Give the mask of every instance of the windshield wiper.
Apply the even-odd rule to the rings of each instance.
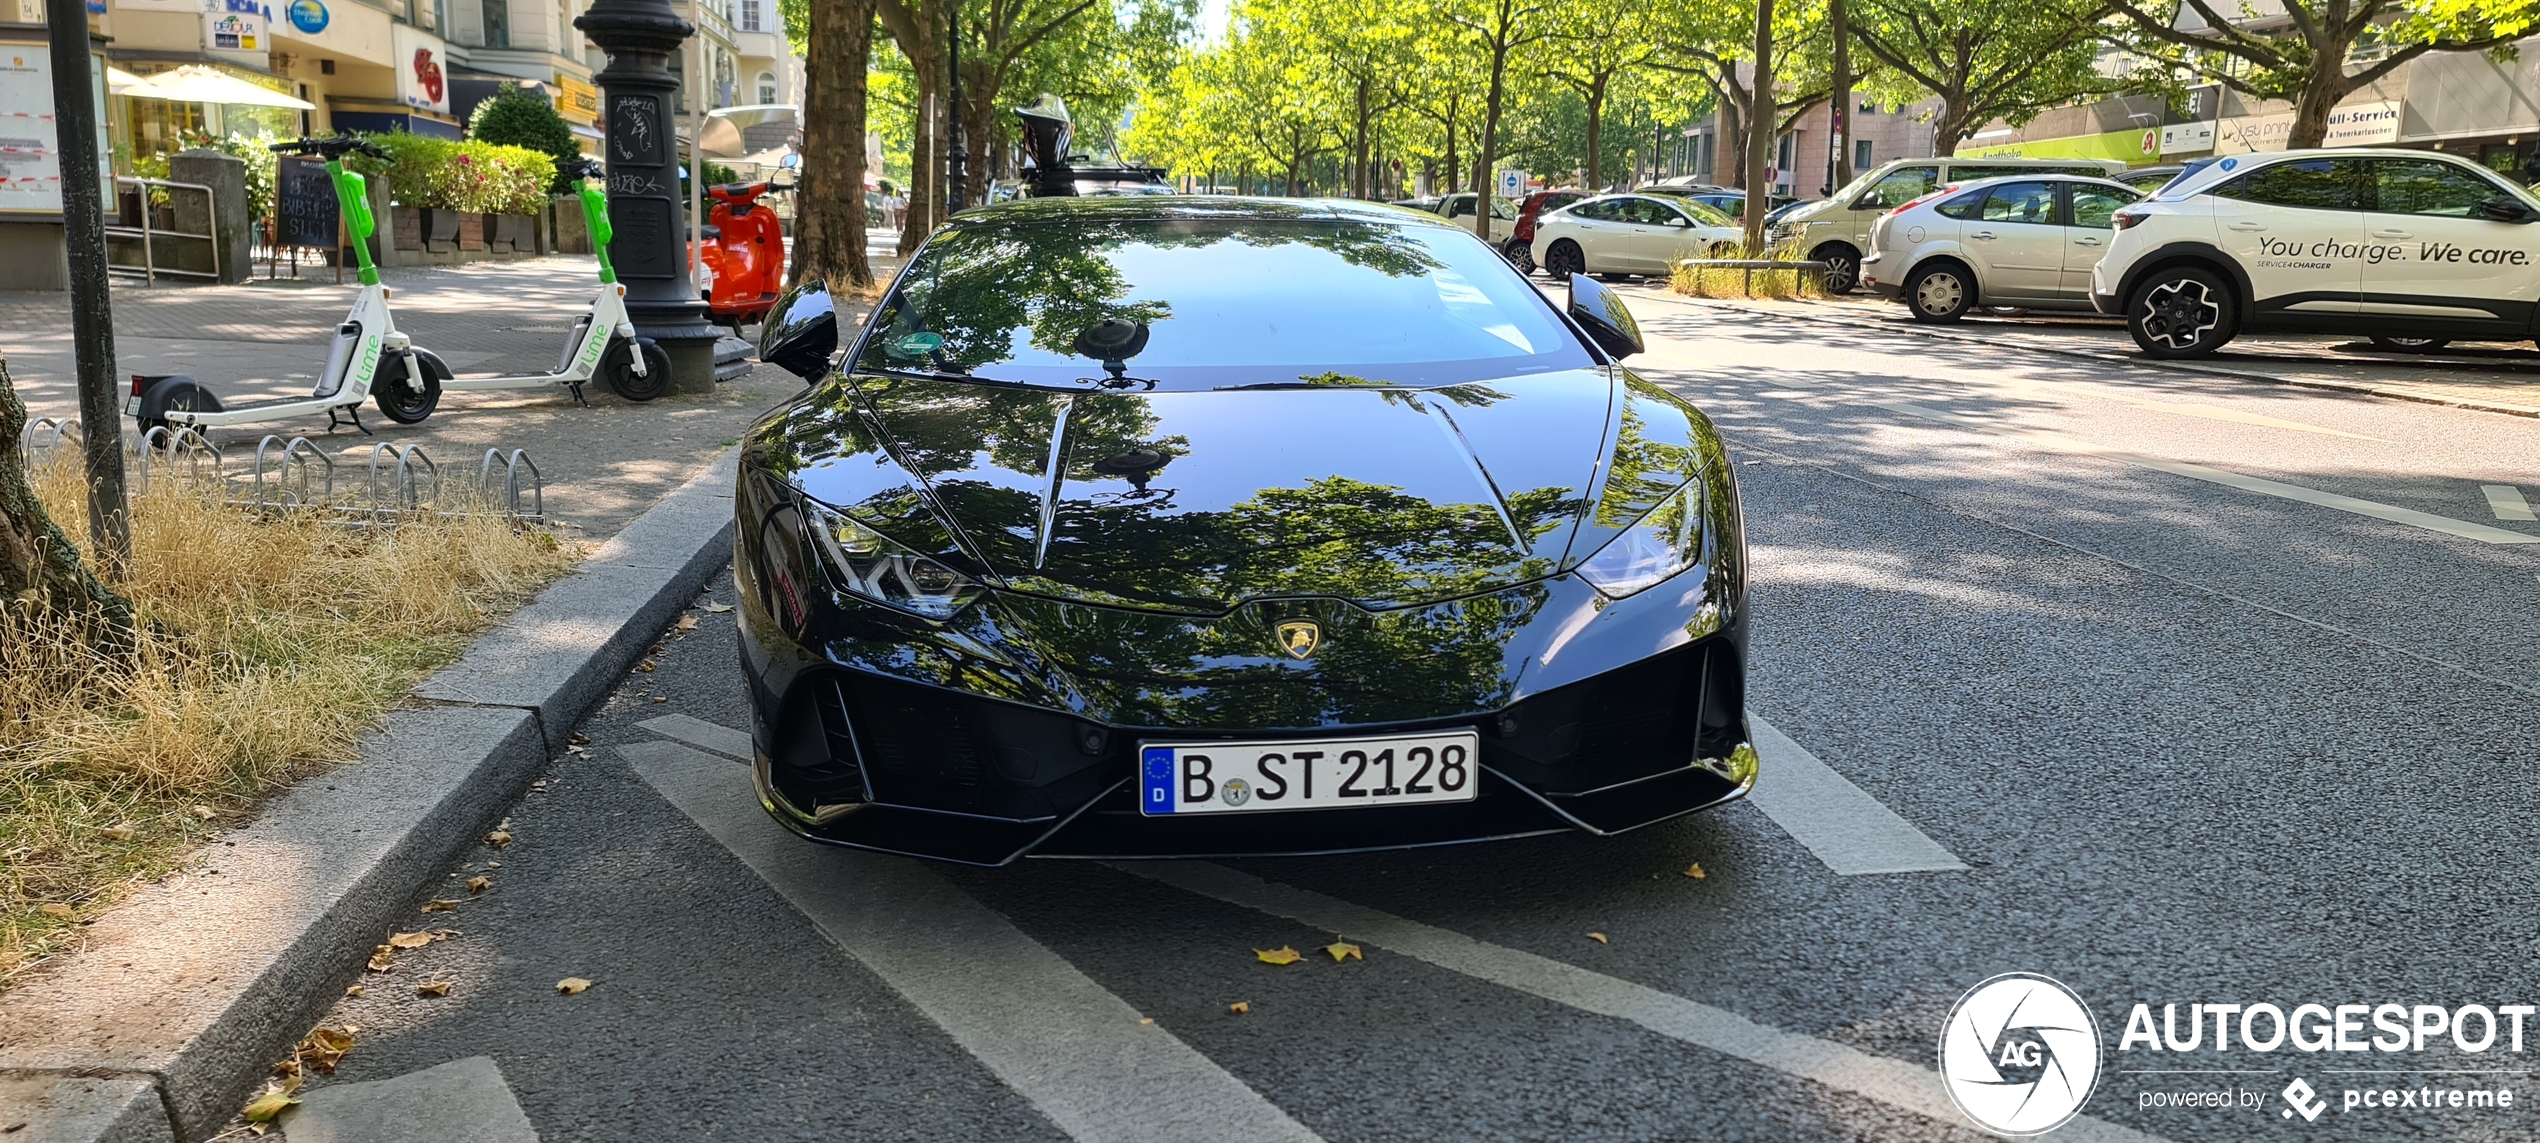
[[[902,376],[920,379],[994,384],[999,385],[1022,385],[1022,382],[955,371],[901,366],[882,366],[868,368],[861,371],[893,376]]]

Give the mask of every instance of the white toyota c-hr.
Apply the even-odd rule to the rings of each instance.
[[[2100,313],[2124,316],[2134,340],[2149,357],[2179,358],[2209,355],[2246,328],[2365,334],[2387,349],[2432,349],[2454,339],[2523,340],[2540,331],[2540,199],[2477,165],[2443,154],[2411,150],[2342,148],[2224,157],[2190,167],[2149,199],[2115,212],[2113,240],[2091,274],[2091,301]]]

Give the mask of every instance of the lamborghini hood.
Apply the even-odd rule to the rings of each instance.
[[[1606,473],[1612,438],[1633,401],[1616,375],[1600,369],[1538,374],[1438,389],[1321,388],[1142,393],[1061,391],[870,375],[853,378],[855,399],[831,405],[832,424],[854,421],[823,457],[804,457],[795,480],[807,495],[853,512],[906,544],[955,547],[1012,590],[1096,603],[1187,613],[1219,613],[1253,599],[1322,595],[1381,609],[1466,597],[1560,570]]]

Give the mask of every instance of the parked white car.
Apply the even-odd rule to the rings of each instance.
[[[2524,340],[2540,332],[2540,199],[2480,166],[2449,155],[2416,150],[2343,148],[2232,156],[2195,164],[2149,199],[2116,212],[2114,239],[2092,273],[2091,298],[2101,313],[2124,316],[2135,341],[2149,357],[2176,358],[2209,355],[2246,327],[2363,334],[2385,349],[2431,350],[2453,339]]]
[[[1675,263],[1684,259],[1733,255],[1743,235],[1735,221],[1713,208],[1695,202],[1659,195],[1618,194],[1591,198],[1540,216],[1532,249],[1533,260],[1557,281],[1576,273],[1659,275],[1671,273]]]
[[[2117,211],[2138,201],[2142,192],[2112,180],[2059,174],[1992,178],[1945,187],[1883,215],[1871,226],[1869,251],[1861,263],[1861,282],[1883,298],[1904,303],[1915,320],[1950,323],[1978,306],[2091,312],[2090,272],[2107,249]]]
[[[1493,195],[1490,228],[1490,244],[1495,248],[1503,247],[1512,236],[1519,213],[1517,206],[1504,198]],[[1472,228],[1477,195],[1471,192],[1461,192],[1441,197],[1435,211],[1455,225],[1468,231]]]
[[[1869,230],[1878,217],[1909,201],[1923,198],[1942,185],[2018,175],[2068,174],[2092,177],[2109,177],[2124,171],[2125,163],[2105,160],[1942,157],[1892,160],[1866,172],[1825,199],[1801,207],[1775,221],[1766,238],[1770,246],[1829,264],[1825,286],[1838,294],[1854,289],[1859,261],[1868,249]]]

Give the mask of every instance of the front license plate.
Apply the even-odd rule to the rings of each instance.
[[[1474,800],[1478,785],[1476,732],[1452,732],[1318,741],[1141,743],[1141,811],[1148,815],[1356,808]]]

